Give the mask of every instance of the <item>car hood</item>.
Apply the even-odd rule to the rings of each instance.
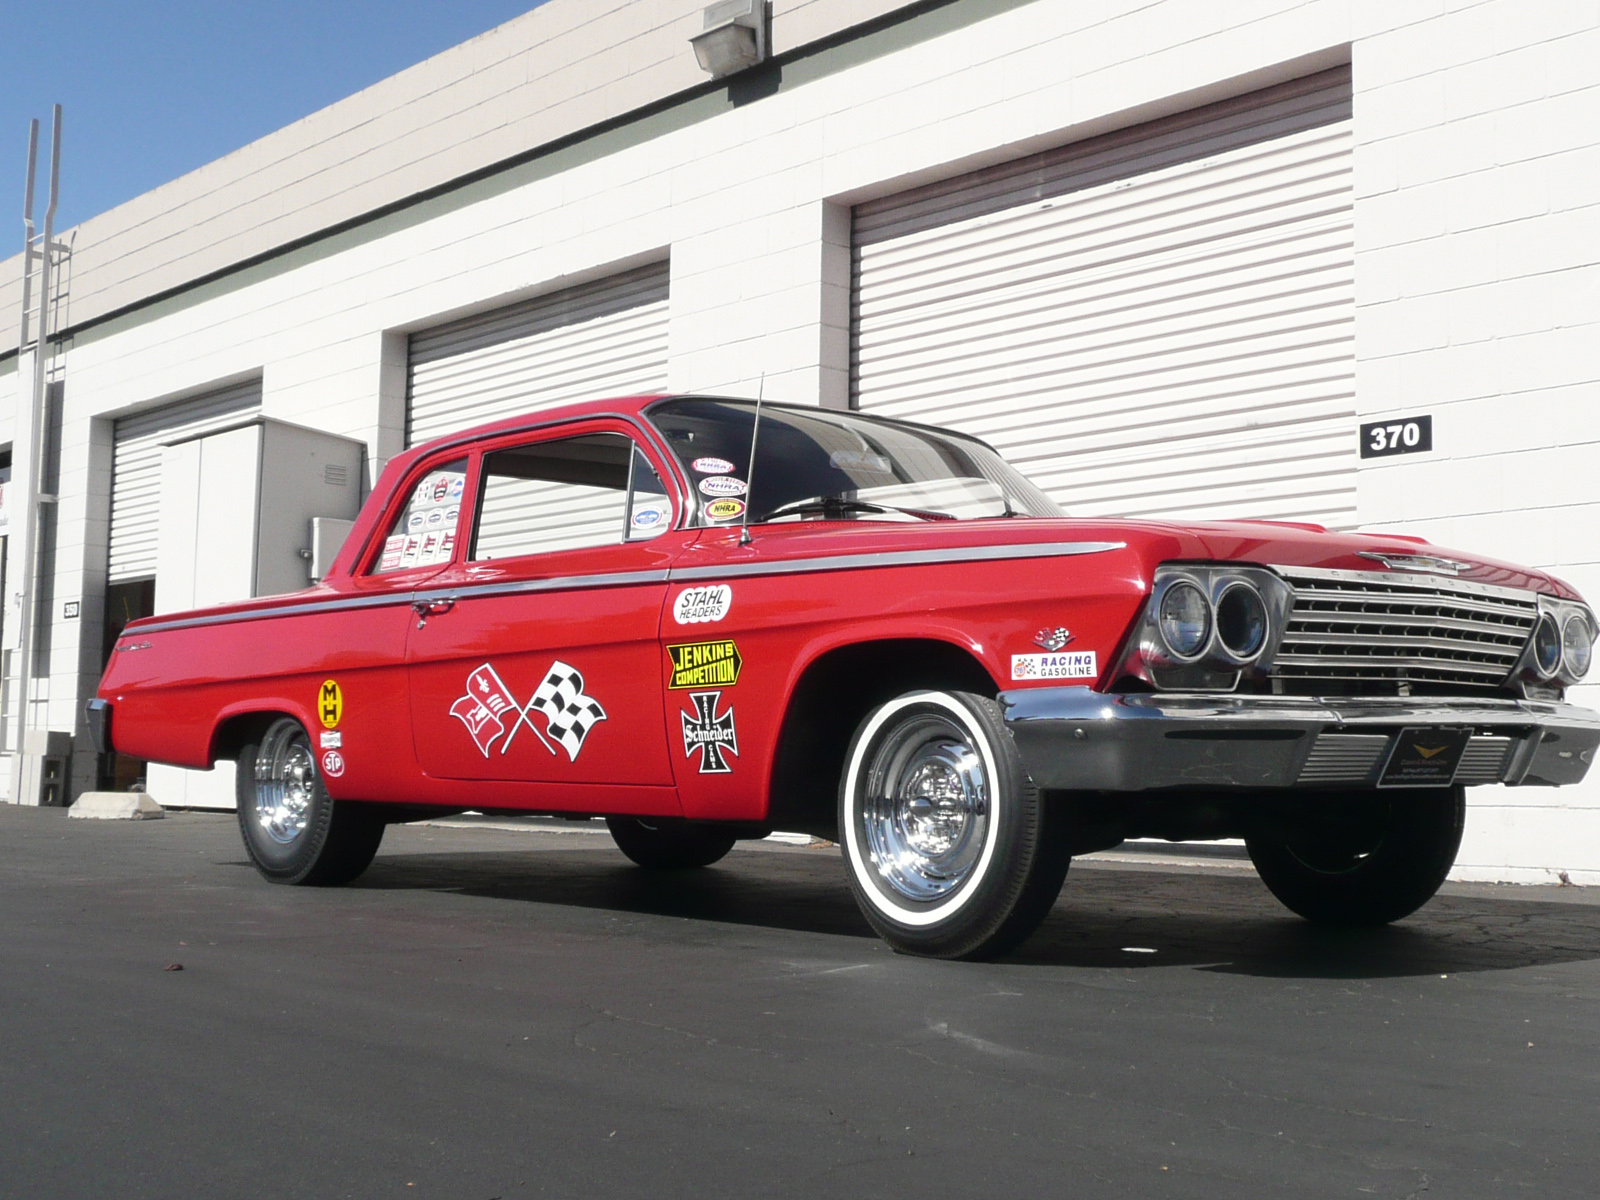
[[[889,552],[933,547],[1080,542],[1121,543],[1148,571],[1161,562],[1175,560],[1235,561],[1263,565],[1431,575],[1578,599],[1573,588],[1548,573],[1474,554],[1434,546],[1419,538],[1394,534],[1335,532],[1311,524],[1259,521],[1188,523],[1067,518],[1015,518],[906,524],[870,521],[794,523],[753,528],[757,549],[786,558],[804,558],[844,553]],[[737,529],[708,530],[701,547],[734,539]]]

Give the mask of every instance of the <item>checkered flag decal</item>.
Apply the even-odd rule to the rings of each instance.
[[[546,717],[548,734],[566,750],[570,760],[575,761],[592,726],[607,717],[605,711],[597,701],[584,693],[584,681],[581,672],[558,660],[553,663],[528,705],[528,709],[536,709]]]

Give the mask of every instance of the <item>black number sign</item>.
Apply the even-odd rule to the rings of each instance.
[[[1362,459],[1431,451],[1432,447],[1431,415],[1424,415],[1362,424],[1360,428],[1360,456]]]

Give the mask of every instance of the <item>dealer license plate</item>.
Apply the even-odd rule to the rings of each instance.
[[[1471,729],[1439,728],[1403,728],[1397,738],[1379,782],[1379,787],[1433,787],[1448,786],[1453,779],[1462,756],[1471,738]]]

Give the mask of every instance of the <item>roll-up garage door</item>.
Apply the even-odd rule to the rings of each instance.
[[[853,399],[862,411],[951,426],[987,439],[1075,515],[1277,518],[1349,525],[1356,519],[1350,72],[1343,68],[857,207],[853,214]]]
[[[476,424],[568,402],[663,390],[667,380],[668,263],[663,262],[414,334],[410,338],[407,443],[414,445]]]
[[[162,453],[164,444],[236,425],[260,413],[262,383],[257,379],[118,419],[114,426],[111,517],[110,524],[109,577],[111,584],[156,576]]]

